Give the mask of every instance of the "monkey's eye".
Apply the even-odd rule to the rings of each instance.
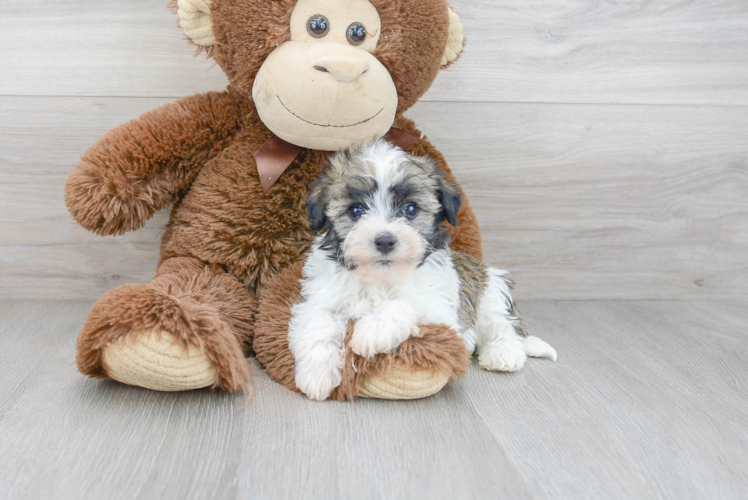
[[[328,19],[324,16],[320,15],[314,15],[310,17],[307,23],[307,30],[309,34],[313,37],[317,38],[321,38],[325,36],[329,32],[330,28]]]
[[[364,208],[359,205],[353,205],[349,207],[347,212],[349,216],[352,220],[356,220],[360,218],[365,212]]]
[[[406,218],[411,219],[415,218],[418,214],[419,210],[416,204],[414,203],[407,203],[403,208],[403,213]]]
[[[347,39],[350,44],[355,46],[359,45],[363,43],[366,37],[366,29],[362,24],[358,22],[353,22],[347,29],[346,35]]]

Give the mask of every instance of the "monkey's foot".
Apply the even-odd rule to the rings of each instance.
[[[370,374],[362,384],[358,392],[358,396],[368,398],[388,399],[397,400],[418,399],[427,397],[437,393],[450,381],[451,374],[428,369],[413,370],[395,366],[384,375],[380,374]]]
[[[102,367],[109,377],[122,383],[160,391],[180,391],[210,387],[217,384],[217,372],[214,364],[202,349],[193,345],[184,345],[168,332],[162,331],[152,331],[139,334],[136,338],[122,337],[110,343],[102,349],[101,356]]]
[[[244,355],[239,338],[219,316],[215,307],[207,302],[198,303],[185,298],[178,298],[150,285],[124,285],[105,294],[94,306],[77,339],[77,364],[81,373],[94,377],[108,377],[126,384],[162,391],[176,391],[215,387],[233,391],[246,387],[250,373],[249,365]]]

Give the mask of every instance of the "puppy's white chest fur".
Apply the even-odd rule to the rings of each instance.
[[[419,324],[444,323],[459,331],[458,313],[459,303],[459,277],[454,267],[448,250],[440,250],[430,255],[421,266],[411,270],[393,269],[383,266],[379,272],[363,275],[346,269],[334,262],[323,252],[315,250],[308,257],[304,270],[305,278],[303,282],[302,293],[306,304],[312,303],[332,314],[346,318],[360,319],[378,310],[389,302],[396,301],[408,306],[415,312]]]

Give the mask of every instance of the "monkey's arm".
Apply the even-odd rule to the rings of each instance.
[[[190,185],[202,166],[226,146],[240,125],[242,115],[245,111],[236,97],[226,92],[211,92],[185,98],[158,108],[110,131],[82,155],[80,162],[68,178],[65,189],[66,204],[73,217],[85,228],[101,235],[120,234],[141,227],[156,211],[177,200]]]

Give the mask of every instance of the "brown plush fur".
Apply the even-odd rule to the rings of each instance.
[[[228,91],[189,97],[162,107],[109,132],[83,155],[81,162],[71,174],[66,185],[66,201],[73,217],[88,229],[102,235],[119,234],[141,227],[158,209],[174,204],[170,221],[162,240],[159,273],[149,285],[125,285],[106,294],[94,307],[78,338],[78,365],[81,373],[105,377],[99,351],[114,339],[160,329],[172,333],[184,342],[203,346],[219,371],[219,386],[230,390],[240,387],[248,372],[242,351],[251,341],[253,320],[260,291],[279,272],[299,261],[313,240],[304,206],[310,186],[330,153],[304,150],[267,193],[261,187],[253,155],[272,134],[258,118],[250,94],[256,72],[268,54],[288,37],[288,19],[295,0],[216,0],[212,3],[214,30],[218,43],[212,54],[230,78]],[[400,98],[399,113],[408,108],[428,89],[438,71],[449,25],[445,0],[372,0],[383,21],[383,39],[374,53],[392,73]],[[418,355],[404,356],[405,346],[395,358],[409,365],[432,365],[457,372],[462,364],[455,332],[428,326],[421,337],[412,341]],[[463,198],[458,227],[452,231],[454,249],[482,258],[480,231],[467,199]],[[253,348],[266,366],[287,366],[287,347],[257,340]],[[455,180],[443,157],[424,137],[408,151],[416,155],[431,155],[449,180]],[[394,126],[418,133],[413,123],[398,113]],[[270,374],[287,386],[288,369],[277,370]],[[360,382],[347,383],[346,395]]]
[[[137,335],[152,331],[169,333],[185,344],[191,344],[203,349],[207,356],[216,366],[219,377],[216,385],[227,390],[236,390],[244,386],[249,378],[249,368],[243,347],[248,350],[253,318],[248,312],[255,310],[256,302],[232,276],[215,266],[206,266],[194,259],[183,258],[166,261],[159,268],[157,276],[147,285],[124,285],[107,293],[95,304],[84,325],[78,339],[77,352],[77,363],[81,372],[96,377],[105,377],[106,373],[101,361],[101,349],[114,340],[130,335]]]
[[[354,399],[366,377],[372,374],[385,374],[393,365],[430,369],[450,376],[463,375],[470,358],[463,342],[452,329],[445,325],[426,325],[421,328],[419,336],[407,340],[391,353],[379,355],[371,359],[361,358],[346,346],[346,357],[342,373],[343,379],[339,387],[334,390],[329,399],[342,401]],[[262,363],[272,378],[291,390],[298,391],[294,382],[294,360],[288,347],[288,326],[291,316],[291,307],[301,301],[301,283],[303,262],[300,261],[278,274],[264,290],[260,300],[255,328],[254,345],[258,360]],[[353,322],[350,322],[344,345],[348,346],[353,327]]]
[[[236,132],[243,117],[253,109],[249,103],[228,93],[213,92],[188,97],[153,110],[137,119],[110,131],[82,156],[80,163],[68,178],[65,193],[66,203],[73,217],[85,228],[102,235],[120,234],[140,228],[158,210],[178,201],[190,186],[202,166],[227,146]]]

